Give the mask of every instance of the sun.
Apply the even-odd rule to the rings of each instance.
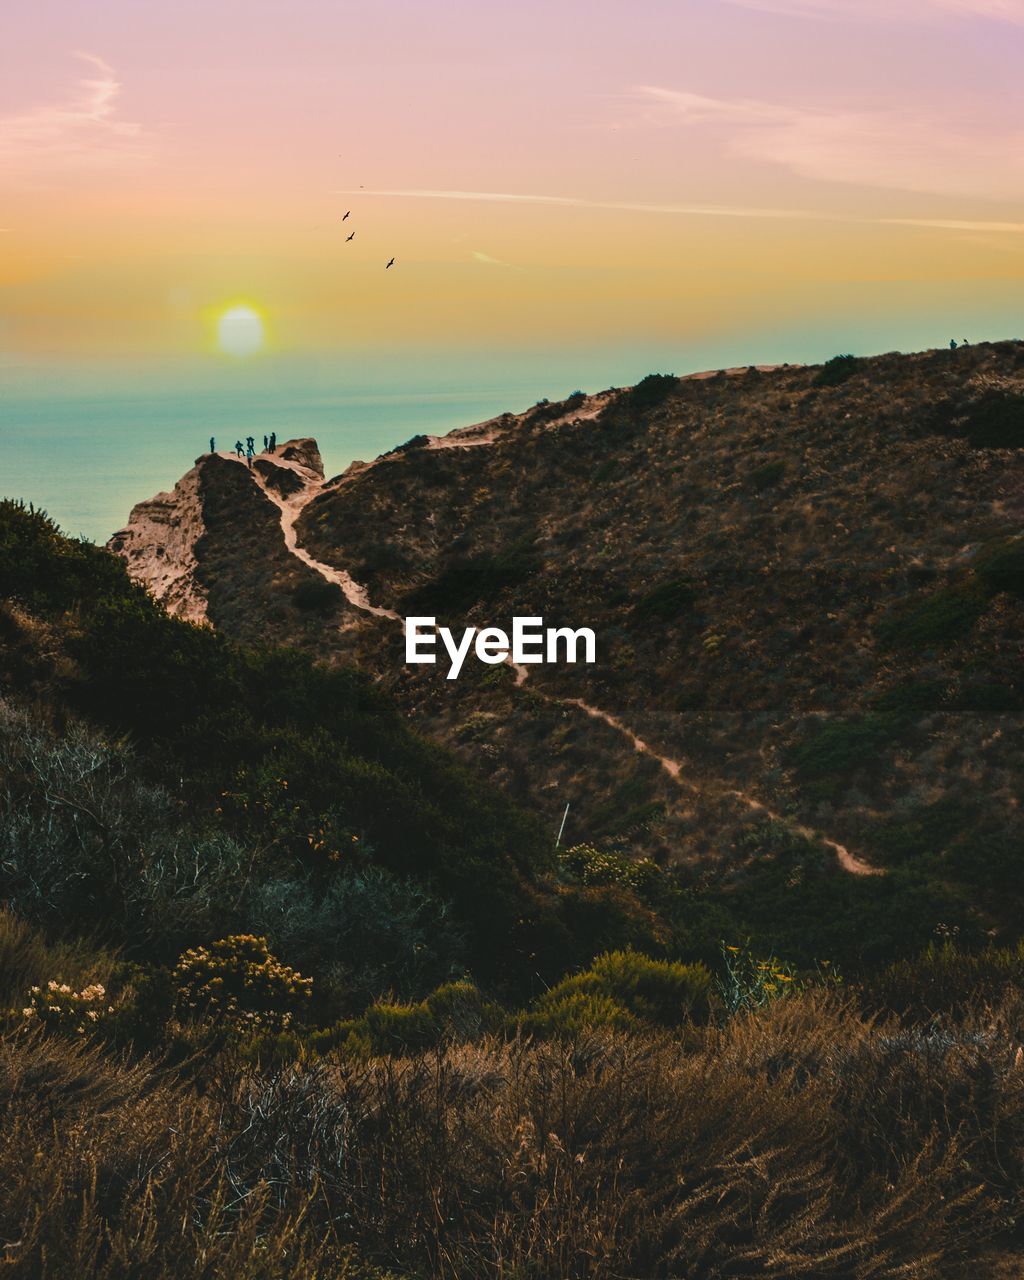
[[[229,355],[242,358],[254,355],[262,348],[264,341],[264,327],[262,319],[256,311],[247,306],[232,306],[221,314],[217,322],[217,337],[220,348]]]

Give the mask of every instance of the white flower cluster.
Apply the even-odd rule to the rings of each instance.
[[[21,1010],[25,1019],[36,1019],[42,1024],[84,1034],[98,1023],[106,1015],[114,1013],[113,1005],[106,1003],[106,990],[102,983],[93,983],[76,992],[70,984],[51,979],[44,988],[34,985],[29,992],[30,1003]]]

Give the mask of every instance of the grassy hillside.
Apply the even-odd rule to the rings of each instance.
[[[654,377],[574,423],[580,401],[540,408],[489,445],[428,450],[415,443],[310,504],[300,534],[322,560],[357,567],[379,603],[427,605],[458,625],[533,612],[599,630],[602,662],[591,672],[539,671],[519,689],[501,668],[450,684],[399,669],[383,623],[344,632],[363,669],[342,665],[329,603],[295,599],[303,582],[237,467],[204,478],[221,523],[201,550],[217,631],[167,617],[108,552],[66,538],[40,513],[0,503],[0,1249],[11,1277],[195,1280],[614,1280],[622,1276],[921,1280],[1020,1274],[1024,1134],[1024,947],[1020,935],[1020,605],[1018,348],[946,353],[696,382]],[[680,763],[680,780],[568,700],[581,694]],[[842,839],[885,874],[850,875],[824,838]],[[552,831],[567,798],[576,827],[567,847],[553,848]],[[246,565],[229,555],[231,523],[246,530]],[[262,595],[262,546],[281,572]],[[254,644],[294,632],[302,649]]]
[[[936,895],[920,906],[930,928],[1013,932],[1021,905],[1024,834],[1018,801],[1024,754],[1021,639],[1024,628],[1024,454],[1024,346],[1004,343],[918,355],[836,360],[825,367],[702,379],[650,378],[634,390],[609,395],[597,417],[577,416],[579,404],[544,405],[514,421],[486,448],[404,449],[310,503],[298,527],[304,544],[325,562],[352,567],[376,601],[404,612],[426,605],[457,627],[541,613],[552,622],[593,626],[601,641],[596,669],[537,668],[523,691],[474,663],[453,687],[431,669],[405,669],[398,649],[365,648],[362,661],[382,674],[420,725],[480,763],[511,794],[555,824],[569,799],[573,838],[684,867],[696,882],[787,881],[796,899],[816,880],[828,913],[844,911],[848,890],[822,883],[831,854],[793,839],[798,826],[832,839],[906,886],[930,886]],[[558,700],[579,697],[614,716],[681,768],[682,787],[621,735]],[[884,906],[893,888],[851,889]],[[785,819],[767,823],[750,799]]]
[[[289,921],[307,901],[321,911],[320,936],[301,944],[332,961],[344,896],[364,895],[366,964],[387,969],[389,926],[375,939],[369,920],[409,914],[426,940],[402,944],[431,956],[430,974],[459,974],[466,968],[503,988],[524,990],[591,956],[602,942],[631,938],[640,907],[605,890],[568,889],[553,879],[550,843],[535,821],[440,748],[409,731],[391,702],[367,676],[351,670],[320,668],[292,650],[242,650],[211,630],[167,617],[149,597],[129,583],[121,562],[103,550],[64,539],[45,517],[7,502],[0,507],[0,670],[6,697],[2,737],[6,764],[3,812],[9,844],[1,896],[30,918],[98,935],[132,954],[177,954],[184,946],[248,924],[257,897],[262,920]],[[595,913],[593,937],[567,923],[580,911]]]

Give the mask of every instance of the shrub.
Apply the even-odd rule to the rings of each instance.
[[[791,757],[798,772],[804,779],[811,780],[852,774],[858,769],[878,763],[879,753],[891,745],[901,729],[901,719],[891,712],[873,712],[855,720],[837,720],[823,725],[792,750]]]
[[[812,380],[812,385],[819,387],[830,387],[839,385],[846,381],[856,373],[860,362],[852,354],[843,354],[831,358],[824,364]]]
[[[933,942],[919,955],[900,960],[862,981],[858,994],[863,1005],[871,1012],[896,1013],[916,1021],[927,1022],[942,1014],[964,1019],[973,1010],[996,1007],[1010,989],[1024,987],[1024,941],[1013,947],[988,946],[977,952],[966,951],[949,940],[939,944]]]
[[[474,984],[467,980],[443,985],[421,1002],[404,1004],[389,1000],[373,1003],[359,1018],[343,1021],[326,1030],[312,1033],[305,1042],[313,1052],[323,1054],[334,1049],[360,1057],[402,1054],[475,1038],[499,1027],[503,1019],[500,1008],[485,998]]]
[[[483,553],[472,556],[452,559],[434,579],[415,588],[403,598],[402,608],[410,612],[423,612],[450,616],[464,611],[474,604],[492,600],[503,591],[521,585],[530,579],[541,566],[532,535],[516,541],[495,555]]]
[[[547,1001],[519,1019],[519,1028],[523,1034],[541,1039],[563,1038],[575,1039],[584,1033],[600,1030],[626,1032],[640,1029],[640,1022],[626,1007],[609,995],[595,991],[576,990],[562,995],[556,1000]]]
[[[234,1032],[248,1033],[286,1029],[295,1014],[310,997],[313,980],[282,964],[269,953],[265,938],[248,935],[233,935],[205,947],[190,949],[181,956],[174,971],[178,994],[178,1009],[185,1020],[195,1020]]]
[[[1024,395],[1007,387],[989,386],[979,392],[969,384],[961,393],[944,398],[934,405],[924,421],[925,429],[949,436],[964,438],[974,448],[1024,448]]]
[[[23,1002],[25,993],[31,987],[44,985],[52,973],[61,973],[74,987],[85,988],[99,982],[107,985],[114,967],[114,957],[84,940],[64,941],[49,941],[39,929],[19,917],[8,907],[0,907],[0,1010],[9,1005],[14,1006]]]
[[[612,1004],[618,1009],[612,1021],[624,1024],[636,1019],[665,1027],[679,1027],[689,1022],[707,1020],[716,1002],[712,976],[704,965],[655,960],[631,950],[603,954],[584,972],[564,979],[538,999],[523,1024],[527,1029],[540,1032],[542,1028],[578,1027],[585,1011],[590,1008],[604,1020],[598,1025],[609,1025],[606,1019],[612,1015]]]
[[[308,579],[301,582],[292,593],[292,603],[301,610],[326,616],[337,611],[344,602],[344,595],[341,588],[338,584],[321,579]]]
[[[115,1011],[109,1003],[105,987],[97,982],[76,991],[69,984],[51,978],[44,987],[34,986],[30,989],[28,1006],[22,1010],[23,1016],[46,1028],[73,1034],[82,1035],[98,1030],[102,1022]]]
[[[663,880],[660,867],[649,858],[637,859],[613,852],[601,850],[589,844],[580,844],[559,852],[558,856],[561,867],[577,881],[584,886],[600,886],[617,885],[640,891],[649,889]]]
[[[1015,537],[985,548],[975,561],[974,568],[985,589],[992,594],[1006,592],[1019,598],[1024,598],[1024,538]]]
[[[403,999],[418,998],[463,970],[463,941],[447,902],[440,900],[410,879],[396,876],[381,867],[341,870],[324,883],[322,877],[276,878],[254,888],[245,911],[253,929],[266,935],[274,951],[305,972],[318,973],[317,993],[323,999],[324,989],[360,1008],[389,992]]]
[[[744,480],[746,486],[757,491],[762,491],[778,484],[783,480],[786,470],[786,463],[782,460],[777,460],[763,465],[748,473]]]
[[[634,617],[639,621],[656,620],[669,623],[686,611],[691,611],[697,597],[696,589],[691,582],[681,579],[673,579],[665,582],[652,589],[638,599],[633,608]]]
[[[674,375],[652,373],[644,377],[632,388],[622,394],[622,402],[632,409],[640,412],[660,406],[678,385],[678,378]]]
[[[985,611],[986,602],[983,594],[970,585],[944,589],[924,599],[913,600],[901,605],[879,624],[877,633],[880,643],[887,647],[917,650],[947,647],[965,638]]]
[[[103,549],[83,540],[67,538],[47,515],[22,502],[5,498],[0,500],[0,598],[14,599],[33,609],[48,613],[59,612],[115,594],[132,594],[142,597],[142,590],[130,585],[124,564]]]
[[[927,805],[922,805],[876,824],[867,833],[867,844],[885,862],[891,864],[905,862],[923,855],[940,853],[951,845],[976,814],[976,807],[954,798],[945,798]]]

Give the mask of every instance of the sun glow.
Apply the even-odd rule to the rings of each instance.
[[[217,322],[217,339],[220,347],[225,353],[240,358],[244,358],[253,355],[262,348],[264,341],[264,324],[258,313],[248,306],[233,306],[221,314]]]

